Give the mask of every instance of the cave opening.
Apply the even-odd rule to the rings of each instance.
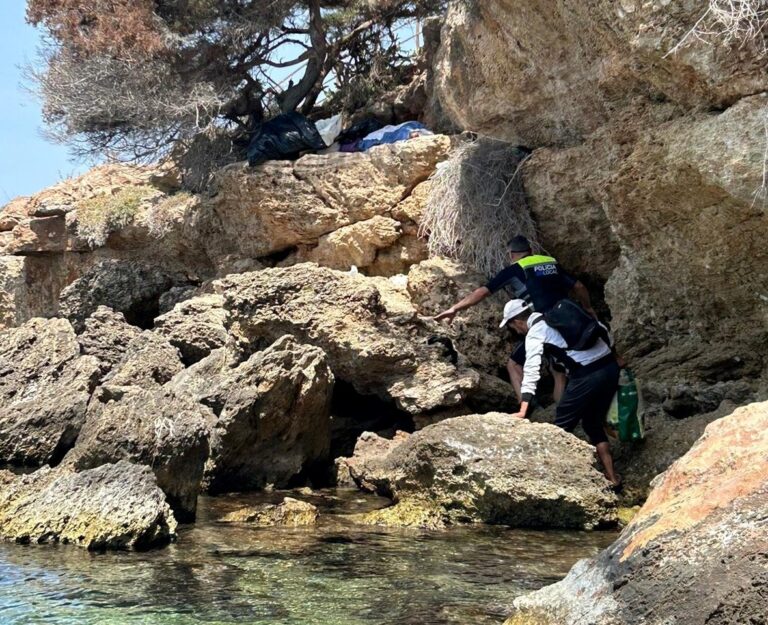
[[[396,430],[412,433],[415,428],[413,417],[397,407],[393,400],[385,400],[378,396],[359,393],[351,383],[337,379],[334,390],[331,408],[331,460],[340,457],[347,457],[353,454],[356,441],[364,431],[376,432],[386,437],[393,436]]]

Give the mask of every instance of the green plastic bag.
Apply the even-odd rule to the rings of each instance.
[[[606,417],[607,428],[612,436],[618,437],[620,441],[627,442],[644,439],[644,425],[642,399],[633,374],[629,369],[622,369],[620,373],[618,388]]]

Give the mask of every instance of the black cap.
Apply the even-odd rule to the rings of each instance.
[[[508,251],[517,253],[522,252],[531,251],[531,246],[529,240],[525,237],[521,235],[517,235],[512,239],[508,242],[507,247]]]

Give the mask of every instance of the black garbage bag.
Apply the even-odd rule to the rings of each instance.
[[[345,130],[337,137],[336,141],[342,145],[352,143],[365,137],[371,133],[383,128],[383,124],[376,119],[371,117],[354,124]]]
[[[314,151],[327,148],[314,123],[299,113],[292,112],[286,114],[282,114],[269,121],[264,123],[251,139],[247,152],[248,159],[251,166],[255,166],[270,160],[295,159],[302,151]]]

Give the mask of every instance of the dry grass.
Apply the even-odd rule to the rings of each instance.
[[[526,152],[508,143],[488,138],[482,138],[462,145],[456,149],[449,160],[439,165],[431,180],[430,192],[421,226],[421,235],[429,237],[428,247],[431,256],[445,256],[459,261],[486,274],[492,274],[508,264],[506,244],[516,233],[524,234],[538,248],[535,225],[528,211],[521,179],[521,167],[527,156]]]
[[[768,54],[768,38],[766,37],[768,24],[768,0],[708,0],[707,8],[696,23],[674,47],[668,52],[667,56],[675,53],[693,41],[701,41],[709,44],[740,45],[754,45],[760,55]]]
[[[89,243],[93,247],[100,247],[105,244],[110,233],[117,231],[131,224],[141,207],[142,203],[157,192],[150,188],[134,186],[123,188],[114,194],[96,196],[82,201],[77,204],[77,227],[78,235]]]

